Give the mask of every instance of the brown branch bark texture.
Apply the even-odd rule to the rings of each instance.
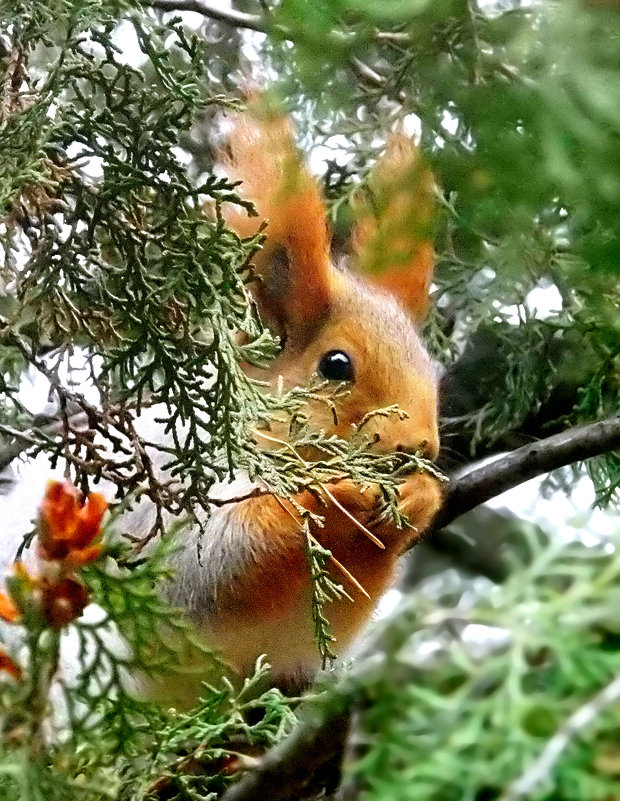
[[[444,504],[434,521],[429,534],[436,532],[470,510],[494,497],[531,479],[565,466],[620,449],[620,417],[615,417],[568,430],[517,449],[502,457],[473,468],[462,474],[454,476],[447,488]]]

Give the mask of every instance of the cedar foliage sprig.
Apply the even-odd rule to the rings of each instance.
[[[260,235],[243,241],[225,227],[220,204],[237,203],[253,214],[252,206],[238,197],[227,179],[190,175],[174,152],[182,135],[210,105],[231,105],[220,96],[206,94],[202,85],[203,54],[198,37],[189,35],[177,18],[162,24],[130,3],[122,7],[124,24],[131,27],[147,65],[140,71],[122,61],[111,37],[119,21],[117,5],[63,5],[64,13],[54,21],[43,2],[38,23],[24,30],[19,25],[21,5],[7,11],[7,43],[34,75],[28,101],[46,117],[29,170],[37,176],[20,186],[5,201],[4,269],[11,286],[2,339],[13,359],[12,378],[26,362],[47,378],[62,421],[53,436],[41,431],[30,434],[31,454],[47,452],[53,465],[64,459],[75,483],[85,491],[101,477],[115,484],[120,497],[137,490],[148,495],[157,511],[150,537],[165,532],[166,513],[190,515],[199,526],[209,510],[209,489],[241,468],[265,478],[270,489],[289,494],[309,476],[307,468],[289,461],[283,474],[281,456],[264,450],[249,435],[250,426],[267,424],[277,412],[297,419],[313,392],[268,393],[241,370],[240,363],[263,364],[276,353],[277,344],[253,314],[244,283],[250,276],[247,263],[261,241]],[[22,118],[20,90],[11,89],[1,148],[7,150],[6,166],[13,165],[16,120]],[[156,407],[155,417],[173,437],[172,447],[143,434],[136,420],[145,406]],[[71,386],[72,372],[81,358],[101,402],[93,404]],[[333,469],[346,472],[357,458],[357,446],[351,453],[340,447],[341,464],[334,459]],[[397,478],[379,468],[376,477],[392,488]],[[204,202],[214,205],[214,217],[205,216]],[[14,392],[9,392],[4,402],[17,408]],[[17,433],[5,424],[5,435]]]
[[[164,798],[176,801],[188,799],[215,799],[233,780],[236,771],[253,763],[256,759],[244,751],[272,746],[289,734],[297,719],[291,707],[299,700],[285,696],[276,688],[264,689],[270,673],[270,667],[262,658],[257,661],[254,672],[237,689],[225,679],[220,688],[204,684],[200,702],[189,712],[179,714],[163,723],[157,743],[145,760],[129,762],[124,781],[124,796],[139,801],[149,799]]]
[[[514,574],[500,588],[484,581],[473,585],[453,574],[441,584],[429,579],[377,636],[389,655],[382,663],[370,656],[367,667],[360,663],[361,696],[374,699],[372,705],[362,707],[358,731],[359,753],[350,780],[365,799],[387,801],[413,799],[476,799],[482,794],[513,801],[524,799],[606,798],[616,782],[615,765],[618,692],[598,699],[606,687],[619,684],[620,660],[616,646],[619,560],[617,538],[595,547],[552,541],[533,525],[522,524],[520,535],[521,556],[513,561]]]
[[[34,539],[40,559],[33,570],[18,562],[0,598],[0,617],[10,625],[2,630],[14,656],[2,649],[0,667],[11,679],[0,682],[0,721],[3,743],[0,761],[0,790],[8,796],[18,790],[25,797],[102,799],[123,792],[128,799],[150,797],[168,770],[181,790],[195,787],[207,791],[211,784],[222,789],[227,783],[220,761],[234,753],[236,738],[243,734],[250,743],[268,746],[287,733],[295,719],[288,700],[275,690],[262,691],[269,667],[259,661],[252,677],[245,679],[238,690],[226,679],[220,688],[204,685],[199,706],[184,716],[143,699],[150,681],[191,681],[191,666],[199,665],[202,679],[209,664],[218,683],[227,666],[198,637],[181,613],[162,600],[162,587],[171,575],[171,541],[160,541],[147,558],[138,558],[126,544],[113,536],[114,520],[108,523],[100,536],[100,520],[107,504],[94,493],[80,506],[79,492],[71,485],[52,482],[42,505]],[[178,756],[189,749],[200,754],[200,777],[187,768],[188,757]],[[63,649],[72,640],[75,663],[63,664]],[[257,723],[248,723],[245,718],[251,709],[266,710]],[[89,603],[90,615],[82,615]]]
[[[247,433],[279,412],[296,420],[304,409],[302,395],[267,395],[238,370],[239,361],[260,362],[276,349],[250,313],[243,284],[258,238],[242,242],[222,226],[219,204],[239,201],[231,184],[211,177],[212,155],[203,143],[216,107],[239,104],[227,76],[237,74],[242,33],[208,20],[197,36],[180,18],[131,2],[80,0],[8,0],[2,4],[0,142],[3,268],[0,353],[2,434],[14,446],[34,419],[18,395],[23,370],[33,366],[47,379],[60,409],[61,427],[28,433],[30,450],[66,460],[82,489],[106,477],[124,494],[144,485],[158,509],[190,513],[216,480],[238,466],[265,477],[286,496],[307,473],[288,449],[263,453]],[[434,351],[448,369],[443,442],[463,461],[618,411],[618,171],[617,15],[590,2],[434,3],[286,0],[254,5],[268,36],[250,45],[281,79],[280,92],[297,112],[307,144],[338,144],[327,178],[338,243],[344,242],[351,223],[351,202],[394,124],[420,123],[422,143],[437,178],[442,212],[437,235],[436,313],[426,329]],[[492,625],[491,633],[522,632],[521,609],[544,647],[531,660],[512,659],[514,639],[481,660],[463,645],[468,627],[443,625],[459,601],[466,607],[473,597],[443,581],[444,593],[421,618],[433,586],[415,598],[416,614],[403,617],[384,672],[355,689],[368,703],[362,729],[384,733],[358,760],[354,777],[372,794],[400,798],[408,776],[414,797],[456,794],[478,798],[501,793],[508,767],[516,773],[554,735],[549,722],[563,726],[580,702],[588,703],[615,671],[615,556],[576,548],[560,555],[553,545],[540,551],[540,574],[516,573],[507,593],[495,588],[491,602],[479,586],[466,625]],[[189,767],[171,751],[152,746],[179,721],[174,714],[136,706],[124,695],[121,712],[104,704],[78,748],[60,748],[28,763],[9,748],[0,756],[0,790],[12,796],[102,799],[125,782],[125,797],[142,792],[151,754],[162,754],[163,772]],[[572,740],[554,772],[567,796],[608,798],[615,792],[616,748],[601,710],[592,739]],[[378,474],[358,444],[325,443],[318,470],[354,471],[362,483]],[[180,422],[183,434],[171,452],[139,436],[134,417],[159,401],[157,414]],[[588,465],[602,503],[618,500],[619,457],[609,454]],[[320,578],[328,557],[309,545],[315,573],[315,621],[325,655],[330,641],[323,614]],[[138,38],[141,66],[129,67],[115,45],[120,22]],[[562,310],[537,315],[533,292],[553,288],[561,299]],[[72,384],[83,361],[99,399],[89,403]],[[179,781],[174,788],[194,799],[212,791],[200,777]],[[558,706],[551,714],[527,719],[533,703],[544,702],[541,687]],[[163,457],[181,477],[176,485],[161,481],[155,470]],[[164,575],[138,562],[136,576],[160,581]],[[400,462],[380,474],[388,495]],[[506,704],[508,727],[493,713],[497,697]],[[445,645],[437,659],[419,666],[418,656]],[[212,409],[207,385],[215,398],[214,439],[206,423]],[[296,432],[309,448],[318,445],[302,428]],[[121,740],[130,753],[109,759]],[[571,637],[558,638],[558,614]],[[215,208],[211,219],[201,213],[204,200]],[[11,705],[15,685],[0,688]],[[232,328],[245,333],[244,345],[231,334]],[[93,590],[104,580],[92,569]],[[226,714],[211,724],[228,726]]]

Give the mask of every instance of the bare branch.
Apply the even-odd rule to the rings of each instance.
[[[190,11],[198,13],[232,27],[247,29],[265,33],[268,31],[268,25],[263,15],[245,13],[232,8],[224,9],[213,5],[203,0],[151,0],[149,6],[165,11]]]
[[[362,80],[375,87],[380,88],[384,86],[386,82],[386,78],[378,73],[358,58],[354,56],[350,58],[349,63],[355,74]]]
[[[571,464],[620,449],[620,416],[583,426],[573,428],[523,447],[497,459],[469,469],[464,473],[454,476],[447,488],[444,503],[427,534],[432,534],[479,505],[502,493],[538,476]]]
[[[259,767],[244,774],[240,781],[228,788],[221,801],[257,801],[264,799],[271,801],[291,801],[307,795],[300,795],[306,788],[311,795],[313,780],[316,780],[317,773],[341,753],[348,734],[350,722],[351,694],[336,692],[306,708],[306,718],[285,741],[265,754]]]

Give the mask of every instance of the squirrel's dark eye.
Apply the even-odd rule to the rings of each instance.
[[[331,381],[347,381],[352,382],[354,379],[354,373],[353,364],[350,356],[345,352],[341,350],[333,350],[323,355],[320,360],[318,367],[318,373],[324,378]]]

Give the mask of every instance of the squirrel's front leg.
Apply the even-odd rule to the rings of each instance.
[[[292,678],[312,675],[320,663],[311,614],[312,586],[301,519],[294,506],[271,495],[265,495],[239,503],[231,513],[229,524],[242,530],[253,541],[247,558],[232,580],[217,588],[217,602],[208,622],[209,637],[241,671],[247,671],[260,653],[266,653],[277,674]],[[441,494],[437,480],[420,472],[408,478],[399,488],[401,511],[408,516],[412,528],[398,529],[391,520],[374,523],[382,506],[379,488],[369,487],[364,491],[350,480],[340,480],[327,485],[328,492],[318,496],[306,490],[294,498],[299,505],[323,517],[324,526],[311,525],[312,535],[333,554],[332,571],[334,580],[343,585],[352,598],[335,601],[325,609],[336,639],[336,650],[339,654],[353,640],[370,616],[380,598],[393,581],[398,557],[428,526],[441,503]],[[384,547],[371,540],[354,520],[364,526],[369,525]],[[342,565],[366,591],[363,595],[337,565]]]

